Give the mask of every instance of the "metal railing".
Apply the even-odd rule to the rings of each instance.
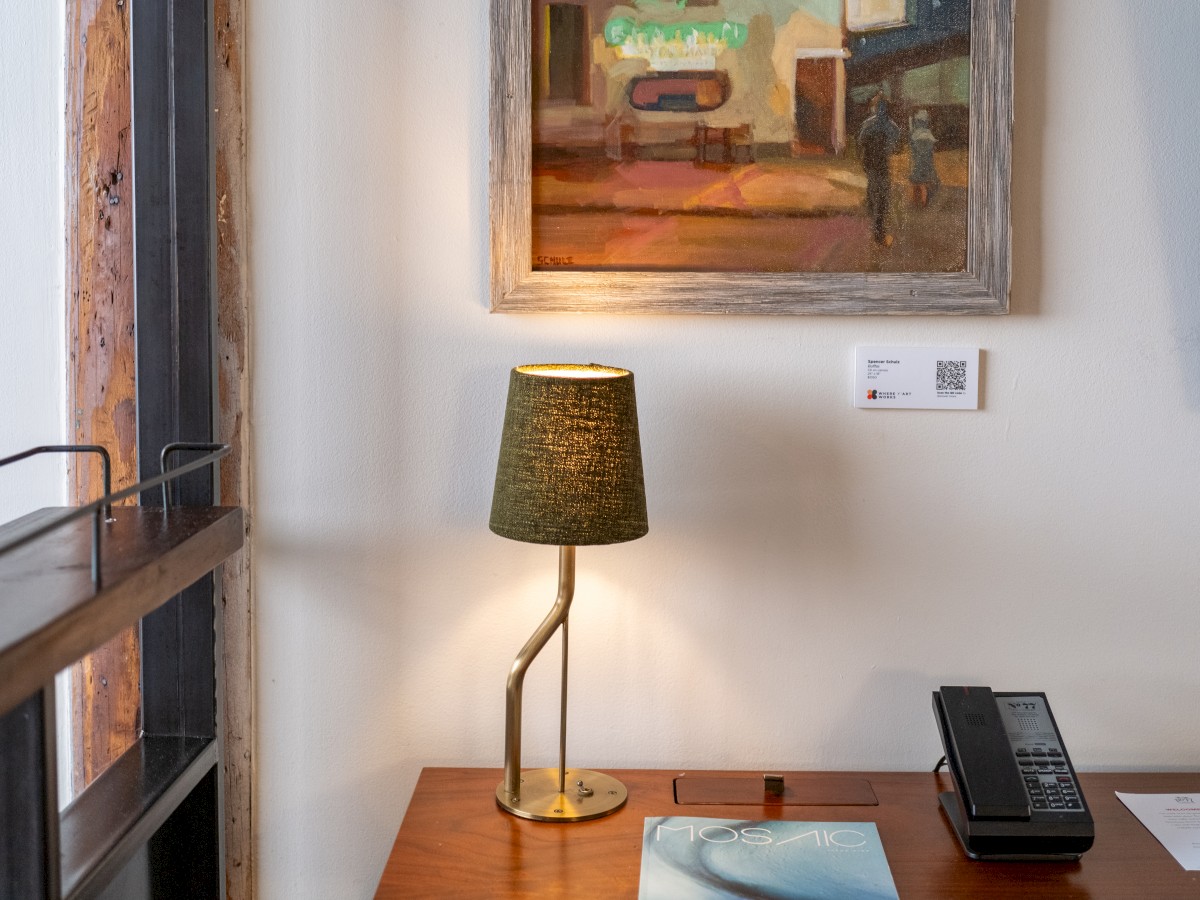
[[[168,483],[186,474],[214,463],[231,452],[230,444],[178,442],[165,445],[160,456],[160,475],[145,480],[115,493],[111,492],[111,468],[109,455],[103,447],[95,445],[51,445],[36,447],[0,460],[0,467],[15,463],[43,453],[98,453],[102,458],[104,496],[86,505],[73,508],[41,525],[0,543],[0,557],[69,523],[89,515],[94,516],[91,555],[91,574],[94,587],[99,590],[102,584],[101,561],[101,542],[102,524],[111,521],[111,504],[162,485],[163,513],[167,513],[170,498]],[[206,451],[204,456],[170,470],[165,469],[170,454],[186,451]]]

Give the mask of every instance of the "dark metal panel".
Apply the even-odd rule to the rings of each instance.
[[[167,3],[135,4],[131,18],[133,57],[133,163],[135,179],[135,276],[138,353],[139,466],[145,478],[156,465],[158,449],[175,441],[211,441],[216,417],[213,273],[213,158],[209,116],[209,62],[211,58],[211,0],[173,0]],[[213,736],[216,728],[213,579],[209,576],[142,621],[144,728],[150,734]],[[213,470],[182,478],[174,493],[181,504],[212,504],[217,494]],[[143,505],[154,505],[159,499],[145,495]]]
[[[174,90],[175,142],[172,162],[175,180],[176,234],[175,258],[179,316],[176,371],[178,388],[178,441],[212,441],[216,424],[215,273],[215,153],[210,127],[209,70],[211,23],[208,0],[174,0],[172,82]],[[184,503],[216,504],[215,482],[198,478],[180,480],[177,494]]]
[[[146,734],[212,738],[216,733],[216,663],[213,640],[216,623],[214,605],[214,577],[210,573],[187,590],[145,617],[142,622],[143,726]]]
[[[58,897],[59,888],[57,798],[54,735],[54,684],[50,684],[0,718],[0,896],[18,898]]]
[[[217,415],[215,328],[215,167],[211,126],[212,0],[167,0],[135,4],[132,11],[133,139],[136,214],[134,238],[138,360],[138,461],[144,478],[157,465],[159,449],[176,441],[205,442],[213,440]],[[217,736],[217,669],[213,641],[221,627],[211,574],[142,620],[143,725],[146,735]],[[187,800],[188,820],[207,821],[211,828],[188,825],[189,841],[158,840],[150,849],[152,873],[163,868],[155,860],[171,846],[185,859],[201,860],[198,871],[207,872],[212,859],[220,882],[223,876],[221,787],[215,783]],[[183,478],[174,490],[177,503],[214,505],[219,495],[215,467]],[[143,505],[156,505],[160,498],[143,495]]]
[[[219,840],[220,822],[211,812],[218,804],[219,782],[219,767],[213,766],[207,770],[202,779],[162,827],[154,834],[148,845],[152,896],[158,898],[221,898],[223,881],[221,844]]]
[[[139,468],[140,478],[146,478],[157,457],[157,448],[174,438],[178,425],[174,398],[178,392],[175,372],[178,305],[174,243],[177,226],[172,155],[175,139],[172,111],[174,91],[170,76],[172,3],[135,3],[131,10],[131,73],[133,104],[132,151],[134,218],[134,262]],[[152,506],[153,500],[145,495],[142,502]]]
[[[209,111],[208,63],[211,58],[211,0],[174,0],[163,3],[138,3],[132,8],[133,156],[135,203],[135,267],[139,465],[142,479],[153,475],[159,449],[172,441],[211,441],[215,419],[214,263],[214,173]],[[201,472],[180,481],[176,494],[185,505],[213,503],[212,472]],[[157,498],[143,497],[145,505],[157,504]]]

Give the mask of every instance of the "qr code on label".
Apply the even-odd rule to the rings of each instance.
[[[966,391],[966,361],[938,360],[936,366],[936,391]]]

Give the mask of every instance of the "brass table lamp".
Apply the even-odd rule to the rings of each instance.
[[[553,608],[516,657],[507,680],[505,774],[495,793],[500,807],[516,816],[543,821],[580,821],[602,817],[618,810],[627,800],[626,788],[617,780],[601,773],[566,767],[567,620],[574,591],[576,546],[625,542],[645,535],[648,529],[633,376],[629,371],[601,365],[525,365],[512,370],[490,521],[491,531],[515,540],[559,546],[558,595]],[[520,771],[522,690],[526,670],[557,629],[562,628],[562,660],[559,768]]]

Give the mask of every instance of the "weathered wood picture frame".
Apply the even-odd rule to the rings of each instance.
[[[824,272],[728,271],[569,266],[534,266],[533,195],[534,122],[533,11],[549,5],[538,0],[491,0],[490,151],[491,309],[495,312],[555,312],[761,314],[1007,314],[1011,264],[1010,203],[1014,0],[970,0],[969,102],[965,156],[965,265],[954,271],[828,271]],[[578,5],[596,5],[597,0],[573,0]],[[699,145],[695,159],[703,159],[704,147]]]

